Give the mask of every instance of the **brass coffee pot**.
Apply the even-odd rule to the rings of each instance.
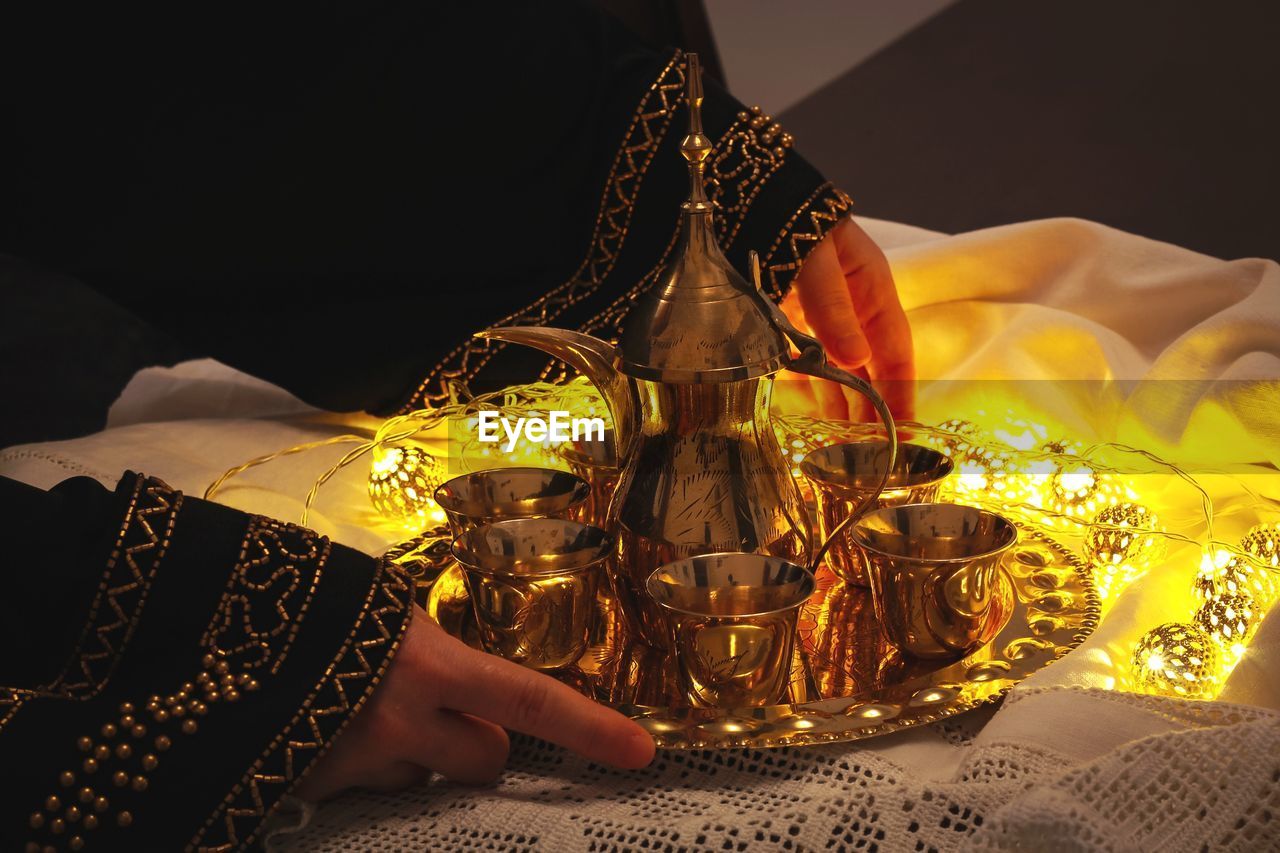
[[[621,470],[608,515],[617,526],[618,556],[611,580],[621,607],[643,640],[660,648],[665,645],[662,617],[645,587],[653,569],[677,559],[719,552],[757,552],[816,566],[843,525],[819,545],[815,542],[808,513],[770,421],[773,375],[784,369],[844,384],[870,399],[890,439],[882,488],[896,460],[897,440],[892,416],[880,395],[864,380],[830,364],[820,341],[797,330],[761,289],[758,257],[750,253],[754,286],[743,279],[725,258],[713,232],[713,205],[705,194],[704,171],[713,146],[701,126],[702,90],[697,55],[689,53],[686,78],[690,126],[680,148],[689,168],[691,192],[683,206],[682,241],[676,256],[628,319],[619,346],[577,331],[534,326],[498,327],[478,333],[478,337],[532,346],[561,359],[590,378],[610,407]]]

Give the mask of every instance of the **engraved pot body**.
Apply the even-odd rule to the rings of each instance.
[[[771,375],[732,382],[672,384],[636,379],[639,409],[638,427],[614,495],[611,514],[617,525],[619,559],[614,565],[613,588],[632,626],[646,643],[660,647],[667,645],[662,614],[646,590],[646,580],[656,568],[671,561],[709,553],[732,552],[762,553],[801,563],[808,559],[811,529],[798,486],[791,475],[770,421]]]

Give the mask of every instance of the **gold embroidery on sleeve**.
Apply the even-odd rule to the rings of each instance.
[[[255,517],[247,530],[236,565],[202,639],[202,645],[219,658],[247,670],[266,666],[272,674],[277,673],[295,638],[320,579],[331,548],[330,540],[307,529],[261,517]]]
[[[567,308],[596,291],[612,269],[624,244],[637,196],[650,163],[682,101],[684,81],[683,53],[677,49],[641,99],[617,152],[604,188],[595,227],[586,257],[572,277],[525,308],[492,325],[518,325],[547,324]],[[447,399],[450,383],[472,379],[490,359],[499,345],[468,338],[433,368],[402,409],[406,410]]]
[[[130,502],[86,621],[73,652],[57,677],[40,691],[68,698],[87,699],[97,695],[106,685],[130,640],[144,608],[153,579],[168,548],[183,496],[158,479],[138,476]]]
[[[400,569],[382,559],[358,617],[337,653],[285,729],[274,738],[187,845],[186,850],[225,850],[252,844],[267,817],[274,811],[282,797],[293,789],[310,763],[322,756],[362,706],[385,673],[412,618],[412,585]],[[376,668],[370,662],[370,657],[382,656]]]
[[[781,300],[807,254],[837,224],[848,215],[853,203],[847,194],[827,181],[818,187],[795,212],[781,230],[761,261],[767,280],[764,285],[775,300]],[[783,251],[784,240],[787,246]]]

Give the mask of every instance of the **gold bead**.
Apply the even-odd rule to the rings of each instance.
[[[185,682],[181,687],[180,694],[187,694],[193,691],[195,688],[194,684],[190,682]]]
[[[132,737],[137,738],[141,738],[146,735],[147,730],[145,726],[139,723],[134,725],[131,730]]]
[[[186,708],[182,705],[175,705],[171,710],[172,717],[181,718],[186,715]]]
[[[147,754],[142,757],[141,763],[144,770],[151,771],[155,769],[158,765],[158,758],[152,754]]]
[[[160,707],[160,702],[155,700],[147,702],[146,710],[154,714]]]
[[[98,761],[93,758],[86,758],[82,765],[83,771],[90,774],[94,773],[98,768]]]
[[[159,723],[163,723],[169,719],[169,713],[163,708],[159,708],[153,714],[155,721]]]
[[[130,826],[133,819],[131,813],[127,811],[122,811],[117,815],[117,819],[116,821],[118,826],[124,828]]]
[[[92,739],[86,736],[81,736],[77,741],[77,748],[83,752],[87,752],[91,750],[93,746]]]
[[[134,791],[141,792],[146,790],[148,783],[147,778],[141,775],[137,775],[132,780],[131,786]]]
[[[65,810],[66,819],[71,822],[75,822],[79,820],[81,816],[80,810],[76,805],[71,805]]]
[[[121,771],[117,771],[113,774],[112,779],[113,784],[117,787],[121,787],[127,784],[129,780],[128,774],[122,770]]]
[[[193,701],[190,707],[191,712],[197,715],[204,715],[207,711],[207,706],[203,702]]]
[[[78,851],[82,849],[84,844],[83,838],[79,836],[74,836],[69,839],[68,844],[69,849],[73,851]]]
[[[133,713],[134,709],[133,703],[125,702],[119,706],[119,710],[121,714],[129,714]]]
[[[41,847],[37,842],[31,841],[26,843],[25,848],[24,846],[25,853],[41,853]]]
[[[206,672],[201,672],[197,678],[197,682],[202,685],[207,685],[211,680],[211,676]]]
[[[117,729],[115,725],[111,723],[103,724],[101,731],[101,736],[108,738],[114,737],[117,733]]]
[[[206,653],[201,660],[201,664],[204,669],[208,669],[214,666],[216,661],[213,655]]]
[[[66,828],[66,822],[61,818],[54,818],[50,824],[50,830],[55,834],[60,834],[64,832]]]
[[[240,697],[240,693],[236,690],[233,689],[226,692],[225,697],[228,702],[236,702]]]
[[[45,804],[46,810],[52,812],[60,808],[61,802],[59,798],[55,795],[51,795],[46,799]]]
[[[75,782],[75,777],[74,773],[68,770],[69,771],[64,771],[60,774],[59,779],[60,784],[64,787],[71,787]]]
[[[171,745],[171,739],[166,735],[159,735],[155,740],[155,748],[160,751],[165,751],[169,749]]]
[[[181,730],[186,734],[190,735],[196,732],[198,727],[196,721],[193,719],[188,719],[182,722]]]
[[[95,800],[93,806],[95,811],[100,813],[106,811],[109,806],[109,800],[104,796],[98,796]]]
[[[218,661],[213,669],[219,674],[226,674],[229,670],[229,664],[225,661]]]
[[[220,685],[225,688],[229,688],[235,685],[235,680],[233,676],[229,674],[222,676],[219,680]]]
[[[178,697],[175,695],[171,695],[165,698],[164,703],[167,707],[171,708],[178,703]]]
[[[119,743],[116,749],[116,756],[121,759],[128,759],[132,753],[132,746],[128,743]]]
[[[111,751],[109,747],[104,744],[99,744],[94,751],[94,757],[100,761],[105,760],[110,757]]]
[[[256,691],[260,686],[258,682],[254,679],[250,679],[245,686],[247,690],[252,691]]]
[[[134,725],[135,721],[134,717],[129,714],[121,716],[119,723],[122,728],[130,728]]]
[[[86,786],[81,788],[79,792],[79,800],[83,803],[90,803],[94,798],[94,792],[92,788]]]
[[[38,829],[44,826],[45,818],[44,813],[39,812],[33,812],[29,818],[29,826],[34,829]]]
[[[95,829],[98,825],[99,822],[97,816],[93,814],[89,814],[85,816],[83,824],[86,829]]]

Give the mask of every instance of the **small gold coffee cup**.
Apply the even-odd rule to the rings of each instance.
[[[875,497],[888,461],[889,446],[887,441],[863,441],[826,446],[812,451],[801,462],[801,471],[814,487],[820,536],[825,540],[836,533],[827,553],[828,566],[846,583],[862,586],[869,585],[863,562],[855,553],[849,525],[836,532],[852,515],[870,509],[935,501],[941,484],[953,470],[952,459],[937,451],[918,444],[900,443],[895,463],[882,492]]]
[[[436,489],[433,497],[446,514],[452,533],[456,537],[473,528],[491,522],[516,518],[551,517],[582,521],[591,495],[591,485],[577,475],[560,470],[531,467],[510,467],[493,469],[461,475],[445,482]]]
[[[805,568],[773,556],[743,553],[719,553],[692,557],[665,564],[654,571],[647,580],[646,589],[667,618],[681,679],[691,703],[704,707],[744,707],[777,703],[784,698],[789,678],[799,607],[813,594],[816,585],[813,574]]]
[[[969,506],[937,503],[887,507],[866,514],[852,526],[852,536],[870,576],[873,603],[885,639],[907,654],[920,658],[956,657],[974,648],[982,639],[991,606],[998,591],[1000,558],[1018,540],[1014,523],[996,514]]]
[[[613,552],[613,540],[603,529],[569,520],[550,518],[507,519],[473,527],[455,538],[451,552],[461,566],[485,650],[534,669],[555,670],[575,664],[586,650],[596,611],[596,595],[603,569]]]

